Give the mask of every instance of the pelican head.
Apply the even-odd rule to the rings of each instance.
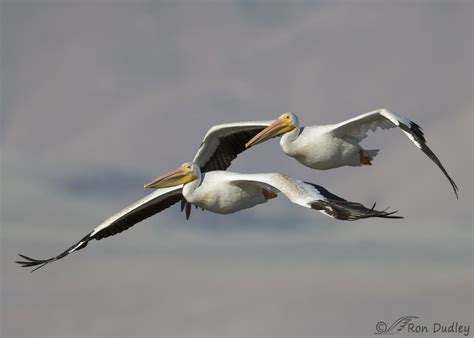
[[[292,131],[297,128],[299,124],[298,118],[295,113],[290,112],[286,112],[279,117],[271,124],[256,135],[248,142],[246,143],[245,147],[248,148],[252,146],[265,141],[274,137],[279,136]]]
[[[171,187],[179,185],[188,183],[197,179],[200,177],[200,169],[198,165],[192,162],[185,162],[175,170],[159,177],[151,182],[144,185],[145,188],[160,188]]]

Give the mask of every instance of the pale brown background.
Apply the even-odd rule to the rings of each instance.
[[[472,145],[473,1],[139,1],[43,1],[1,1],[1,149],[2,153],[1,238],[1,337],[234,336],[373,336],[377,321],[391,322],[404,315],[417,315],[423,323],[458,321],[473,325]],[[40,258],[55,255],[86,234],[106,217],[147,193],[142,184],[192,158],[205,132],[213,124],[242,120],[271,119],[286,111],[295,111],[303,124],[333,123],[382,106],[417,121],[424,129],[429,143],[460,187],[460,200],[456,200],[449,184],[437,167],[398,130],[379,132],[363,142],[368,148],[382,148],[372,167],[338,169],[325,172],[308,170],[283,154],[274,140],[243,154],[229,169],[244,172],[278,171],[320,184],[349,199],[399,209],[404,221],[376,220],[343,223],[288,203],[285,198],[234,215],[222,216],[195,211],[187,223],[176,206],[113,238],[91,243],[88,248],[32,274],[13,263],[18,252]]]

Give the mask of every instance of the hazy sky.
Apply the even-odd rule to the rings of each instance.
[[[458,321],[473,326],[473,151],[472,147],[473,105],[473,1],[464,1],[148,1],[61,1],[5,0],[0,2],[1,114],[1,337],[234,336],[373,336],[377,321],[392,322],[403,315],[419,316],[418,324]],[[224,122],[273,119],[285,111],[295,111],[303,125],[334,123],[383,106],[420,124],[430,145],[460,188],[459,201],[439,169],[398,130],[378,131],[362,143],[369,148],[382,149],[371,167],[311,171],[282,153],[276,140],[262,144],[239,157],[229,169],[242,172],[280,172],[322,185],[343,197],[370,205],[390,206],[404,216],[403,220],[338,221],[288,203],[284,196],[250,210],[226,216],[194,210],[188,223],[176,206],[112,238],[93,243],[81,251],[32,274],[13,263],[18,252],[40,258],[54,256],[85,235],[102,220],[148,193],[142,184],[192,158],[209,126]]]

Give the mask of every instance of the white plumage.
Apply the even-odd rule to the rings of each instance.
[[[420,126],[408,119],[397,115],[385,109],[379,109],[355,117],[336,124],[319,126],[299,127],[298,117],[293,113],[285,113],[267,127],[252,138],[245,146],[249,147],[262,142],[272,137],[281,136],[280,144],[283,151],[288,155],[294,158],[304,165],[314,169],[325,170],[345,166],[354,166],[369,165],[378,152],[378,149],[368,150],[361,147],[360,142],[366,137],[369,130],[374,131],[379,128],[383,129],[398,128],[439,167],[451,184],[457,198],[458,195],[458,187],[432,150],[427,146],[425,138]]]
[[[87,246],[88,242],[94,239],[98,240],[121,232],[141,221],[169,207],[184,198],[189,205],[193,204],[211,212],[222,214],[229,214],[264,203],[281,192],[293,203],[320,211],[331,217],[343,220],[355,220],[372,217],[389,218],[401,218],[392,214],[395,212],[380,211],[365,207],[361,204],[347,201],[331,193],[321,186],[300,181],[279,173],[255,174],[242,174],[224,171],[213,171],[201,174],[199,165],[192,163],[185,163],[176,170],[160,177],[145,186],[150,187],[159,187],[156,191],[120,211],[107,219],[79,241],[57,256],[48,259],[40,260],[20,255],[25,260],[16,262],[25,267],[36,267],[33,271],[47,264],[62,258]]]
[[[309,167],[320,169],[328,169],[344,165],[361,165],[361,148],[358,143],[367,136],[367,131],[382,128],[400,127],[420,149],[424,151],[443,171],[450,180],[456,192],[457,188],[436,157],[426,145],[421,129],[415,124],[407,119],[401,118],[385,110],[380,110],[364,114],[336,125],[298,128],[298,119],[294,113],[285,113],[276,122],[268,121],[242,122],[223,124],[212,127],[206,134],[198,150],[193,162],[183,164],[176,170],[163,176],[144,186],[157,190],[108,218],[79,241],[60,254],[49,259],[40,260],[21,255],[24,260],[16,262],[25,267],[36,267],[33,271],[49,263],[57,260],[85,247],[91,239],[99,240],[121,232],[180,201],[182,210],[186,209],[186,217],[189,217],[192,205],[218,214],[229,214],[264,203],[281,193],[294,203],[304,207],[317,210],[331,217],[343,220],[354,220],[373,217],[390,218],[401,218],[391,212],[374,210],[375,205],[371,208],[366,208],[361,204],[347,201],[331,193],[321,186],[297,180],[286,175],[277,173],[253,174],[242,174],[225,171],[238,154],[246,149],[246,145],[259,143],[266,139],[283,135],[280,141],[283,151]],[[369,159],[376,155],[376,150],[362,150]]]

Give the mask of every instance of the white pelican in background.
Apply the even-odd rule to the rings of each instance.
[[[32,267],[37,266],[33,271],[42,267],[47,264],[62,258],[73,252],[83,248],[93,239],[97,240],[120,233],[141,221],[171,206],[184,198],[189,205],[193,204],[206,210],[221,214],[229,214],[264,203],[282,193],[292,202],[299,205],[317,210],[333,218],[344,220],[355,220],[372,217],[389,218],[402,218],[390,212],[374,210],[375,205],[369,209],[358,203],[347,201],[331,193],[321,186],[303,182],[279,173],[255,174],[242,174],[225,171],[212,171],[202,174],[200,167],[197,163],[191,162],[182,165],[175,170],[145,185],[146,188],[158,188],[154,192],[109,218],[75,244],[57,256],[43,260],[35,259],[20,255],[25,260],[16,262],[25,267]]]
[[[427,145],[420,126],[406,118],[398,116],[385,109],[379,109],[355,117],[339,123],[330,125],[299,127],[298,117],[293,113],[289,112],[281,115],[278,119],[270,124],[245,144],[247,148],[276,136],[282,135],[280,142],[281,147],[284,152],[306,166],[314,169],[325,170],[345,166],[353,166],[370,165],[379,150],[365,150],[358,144],[366,137],[369,130],[374,131],[378,128],[386,129],[399,127],[417,147],[423,151],[441,170],[452,186],[457,199],[458,189],[456,184],[447,172],[437,157]]]

